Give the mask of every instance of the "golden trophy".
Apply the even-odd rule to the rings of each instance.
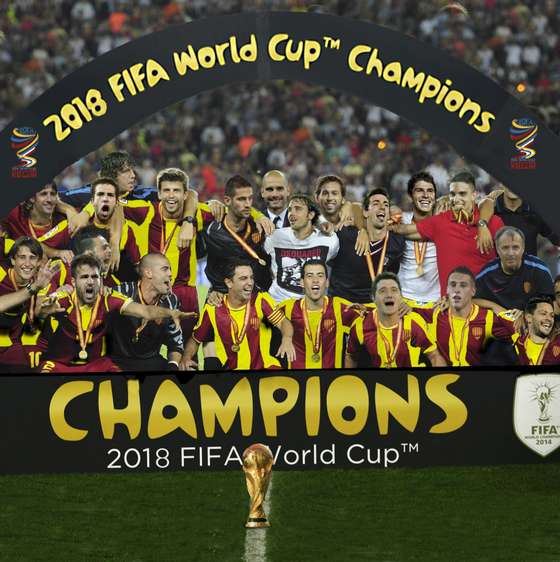
[[[245,474],[247,487],[251,502],[249,516],[245,527],[250,528],[261,528],[270,526],[263,507],[272,471],[273,460],[273,456],[269,448],[262,444],[253,444],[246,449],[243,454],[243,469]]]

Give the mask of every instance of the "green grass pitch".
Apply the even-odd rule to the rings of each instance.
[[[243,472],[187,472],[128,474],[21,475],[0,477],[0,560],[89,560],[120,561],[181,560],[252,560],[246,556],[246,532],[260,534],[265,541],[265,555],[258,560],[281,561],[360,560],[383,561],[560,561],[560,464],[524,466],[367,470],[275,471],[270,500],[270,529],[245,531],[244,524],[249,508]]]

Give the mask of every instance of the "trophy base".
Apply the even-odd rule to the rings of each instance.
[[[247,521],[246,525],[244,526],[247,528],[261,528],[270,527],[270,523],[269,523],[267,518],[265,517],[255,517],[251,518],[251,516]]]

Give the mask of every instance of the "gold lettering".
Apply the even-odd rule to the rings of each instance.
[[[413,67],[409,67],[405,72],[402,80],[401,87],[407,87],[412,88],[418,93],[424,81],[425,77],[425,72],[420,72],[415,75],[415,71]]]
[[[94,387],[94,383],[90,381],[73,381],[64,384],[55,391],[51,399],[49,407],[49,414],[51,426],[55,434],[61,439],[67,441],[78,441],[84,439],[89,431],[71,426],[67,421],[65,415],[66,408],[71,401],[79,396],[93,391]]]
[[[439,90],[441,86],[441,82],[436,78],[430,75],[426,79],[419,95],[419,103],[424,103],[425,99],[435,97]]]
[[[317,436],[319,431],[321,408],[320,377],[315,376],[308,378],[306,383],[305,404],[305,417],[307,433],[310,436]]]
[[[371,47],[364,45],[357,45],[351,50],[348,56],[348,65],[351,70],[355,72],[361,72],[365,69],[357,63],[357,59],[360,55],[371,52]]]
[[[153,87],[158,84],[162,80],[170,80],[169,76],[166,70],[156,61],[152,59],[148,59],[146,63],[146,71],[148,86]],[[141,92],[143,88],[139,88]],[[144,78],[143,74],[141,78]]]
[[[259,384],[259,395],[266,435],[269,436],[277,436],[277,418],[292,410],[297,400],[299,393],[299,383],[293,378],[282,376],[275,376],[260,379]],[[274,397],[274,393],[279,390],[286,390],[286,398],[281,401],[277,401]]]
[[[179,428],[193,438],[197,438],[197,431],[196,422],[190,405],[186,397],[177,385],[172,380],[164,380],[156,392],[149,415],[148,424],[148,437],[151,439],[156,439],[164,436]],[[176,409],[177,413],[173,418],[167,418],[162,414],[165,407],[172,407]]]
[[[464,104],[459,113],[459,118],[463,118],[466,112],[470,111],[474,114],[468,120],[469,125],[472,125],[478,118],[480,114],[481,110],[481,106],[477,103],[473,101],[469,98],[467,98]]]
[[[188,69],[195,71],[199,70],[199,64],[197,59],[196,54],[191,44],[187,46],[188,54],[185,50],[179,53],[176,52],[173,54],[174,64],[177,71],[180,76],[184,76]]]
[[[401,79],[402,73],[402,67],[399,61],[395,61],[388,64],[385,68],[383,72],[383,78],[388,82],[393,82],[399,84]]]
[[[116,73],[108,78],[108,82],[114,95],[118,102],[122,102],[125,99],[122,93],[124,86],[121,81],[122,74]]]
[[[481,117],[481,124],[474,125],[475,129],[482,133],[486,133],[489,132],[491,128],[490,121],[495,119],[495,115],[487,111],[483,111]]]
[[[369,59],[368,64],[366,70],[366,74],[369,75],[371,74],[374,67],[379,77],[382,77],[383,69],[383,64],[381,60],[377,58],[378,50],[376,47],[373,51]]]
[[[283,55],[279,54],[277,50],[277,46],[282,42],[288,39],[288,34],[276,34],[269,39],[268,48],[268,53],[270,58],[274,61],[278,62],[283,61],[285,57]]]
[[[412,433],[416,427],[418,421],[420,408],[420,399],[419,384],[417,378],[412,375],[407,375],[408,393],[408,400],[405,399],[391,389],[379,383],[376,384],[375,397],[375,405],[380,435],[385,435],[388,433],[389,413],[406,429]]]
[[[139,435],[141,427],[141,407],[138,380],[127,380],[128,404],[123,408],[115,408],[112,389],[112,382],[108,380],[100,383],[98,401],[100,421],[103,435],[105,439],[112,439],[114,435],[115,425],[119,423],[125,425],[129,433],[130,439],[135,439]]]
[[[355,435],[362,431],[366,424],[369,412],[369,396],[367,387],[363,380],[356,376],[350,375],[345,375],[336,378],[331,384],[328,389],[326,399],[327,413],[332,426],[340,433],[347,435]],[[350,407],[354,412],[354,417],[350,420],[345,419],[342,415],[343,411]]]
[[[247,436],[251,434],[253,418],[253,399],[251,386],[247,378],[240,379],[230,392],[224,404],[215,389],[209,385],[200,385],[200,401],[202,405],[202,420],[206,437],[213,437],[215,433],[216,418],[224,433],[228,433],[239,411],[242,435]]]
[[[444,107],[450,112],[454,112],[458,110],[464,101],[464,97],[462,93],[456,90],[451,90],[444,100]]]
[[[200,64],[203,68],[210,69],[215,65],[216,60],[216,56],[214,51],[211,47],[207,46],[202,48],[198,52],[198,57]]]
[[[426,383],[426,394],[429,399],[443,410],[446,415],[444,420],[430,428],[430,433],[449,433],[455,431],[464,425],[468,417],[468,411],[466,405],[456,396],[448,391],[446,387],[458,380],[461,376],[454,374],[443,374],[431,377]]]
[[[239,53],[241,58],[246,62],[252,62],[256,61],[257,57],[257,47],[256,36],[253,34],[251,34],[249,43],[242,46]],[[235,60],[234,60],[234,62],[240,62]]]

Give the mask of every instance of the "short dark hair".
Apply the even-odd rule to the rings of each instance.
[[[91,184],[91,198],[93,199],[95,195],[97,186],[100,185],[107,185],[105,184],[112,185],[115,189],[115,196],[118,197],[119,192],[117,184],[115,180],[109,177],[97,177]]]
[[[316,204],[311,198],[304,194],[300,192],[293,195],[289,198],[288,202],[288,206],[293,200],[297,200],[303,202],[307,207],[309,212],[313,212],[314,215],[311,221],[313,225],[316,225],[318,221],[320,212]]]
[[[547,295],[535,295],[527,300],[523,311],[527,314],[533,314],[537,307],[541,303],[550,304],[554,308],[553,300],[551,296]]]
[[[476,287],[476,280],[474,275],[470,269],[468,267],[464,266],[459,266],[455,268],[449,273],[449,274],[447,278],[447,282],[449,282],[449,278],[452,274],[456,273],[466,275],[471,279],[472,284]]]
[[[380,282],[384,280],[390,280],[395,281],[398,286],[400,292],[402,293],[401,283],[397,275],[394,273],[386,271],[381,273],[375,277],[371,287],[372,295],[373,300],[375,300],[376,291]]]
[[[460,182],[470,184],[475,192],[476,188],[476,181],[474,176],[469,170],[464,170],[457,173],[449,180],[449,184],[454,183]]]
[[[235,196],[236,189],[244,188],[249,187],[252,189],[253,187],[249,180],[242,176],[237,174],[227,179],[225,186],[225,195],[232,198]]]
[[[116,180],[118,173],[129,167],[134,168],[134,163],[129,154],[125,151],[115,151],[108,154],[100,160],[100,164],[99,177],[108,177]]]
[[[253,264],[250,260],[243,258],[232,258],[227,260],[224,269],[224,278],[232,279],[235,273],[236,267],[247,266],[253,269]]]
[[[408,194],[412,197],[413,190],[416,184],[421,181],[424,181],[433,185],[435,192],[437,198],[437,187],[434,179],[432,175],[425,171],[421,171],[413,174],[409,179],[407,185],[407,190]]]
[[[160,171],[157,175],[156,180],[156,185],[159,192],[161,188],[161,183],[165,181],[172,182],[179,182],[183,184],[184,191],[187,191],[189,187],[189,176],[182,170],[178,168],[167,168]]]
[[[317,178],[315,186],[315,196],[319,195],[324,185],[329,182],[337,182],[340,186],[342,196],[345,197],[346,193],[346,186],[344,180],[340,177],[336,175],[332,174],[327,174],[329,175],[324,175]]]
[[[77,274],[78,268],[82,266],[89,266],[98,269],[101,273],[102,267],[100,262],[94,255],[87,253],[75,256],[72,260],[70,268],[71,268],[71,274],[74,279]]]
[[[301,277],[303,278],[305,274],[305,271],[306,267],[319,265],[323,267],[325,272],[325,275],[328,279],[328,269],[326,263],[322,260],[318,258],[313,258],[304,262],[301,267]]]
[[[495,237],[495,244],[497,245],[499,240],[503,237],[509,235],[511,236],[516,235],[520,236],[525,245],[525,235],[522,230],[516,227],[507,225],[502,227],[496,232]]]
[[[8,257],[11,259],[15,258],[18,251],[21,247],[27,247],[33,255],[37,256],[41,260],[43,256],[43,250],[39,242],[33,238],[25,236],[22,236],[15,240],[14,244],[10,250]]]
[[[367,210],[369,207],[369,202],[371,197],[378,194],[384,195],[388,200],[389,204],[391,203],[389,194],[387,190],[383,188],[374,188],[367,193],[364,197],[362,202],[362,206],[363,210]]]
[[[88,225],[79,231],[72,240],[71,245],[71,249],[76,256],[85,252],[93,250],[94,242],[95,239],[100,236],[104,238],[108,242],[110,242],[110,232],[107,230],[99,228],[94,225]]]

